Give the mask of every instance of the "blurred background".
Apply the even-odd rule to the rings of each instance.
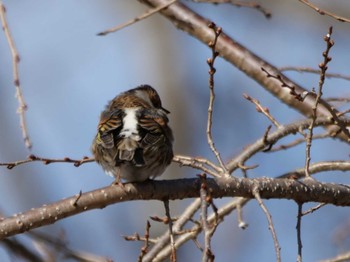
[[[141,14],[149,8],[136,1],[76,1],[60,0],[14,1],[5,1],[9,26],[21,58],[19,66],[21,86],[28,109],[26,115],[29,134],[33,145],[31,152],[25,148],[22,138],[13,83],[11,55],[4,34],[0,35],[0,162],[9,162],[24,159],[31,153],[42,157],[55,158],[69,157],[76,159],[91,155],[90,146],[95,133],[100,113],[109,100],[121,92],[141,84],[150,84],[159,91],[164,107],[171,111],[170,123],[175,135],[175,153],[204,157],[215,160],[206,142],[206,129],[207,107],[209,99],[207,58],[212,54],[204,44],[175,28],[169,21],[158,14],[118,32],[101,37],[95,34],[116,25],[123,23]],[[233,38],[264,59],[276,66],[306,66],[315,68],[323,60],[322,53],[325,49],[324,36],[332,24],[335,44],[330,53],[333,59],[329,65],[329,71],[350,75],[349,64],[350,25],[319,14],[297,1],[261,1],[262,5],[273,13],[269,20],[255,9],[239,8],[229,5],[214,5],[182,1],[200,14],[212,20]],[[216,98],[214,109],[213,134],[217,147],[226,161],[235,156],[244,147],[262,136],[270,122],[256,111],[241,95],[247,93],[269,108],[272,115],[283,124],[302,119],[301,115],[280,102],[257,84],[220,57],[216,63],[217,72],[215,76]],[[144,234],[146,221],[150,215],[164,216],[163,203],[158,201],[137,201],[109,206],[104,209],[86,212],[37,230],[55,236],[64,236],[72,249],[86,251],[118,261],[136,261],[142,244],[123,240],[122,235]],[[106,186],[113,182],[94,162],[77,167],[67,163],[46,165],[37,162],[22,165],[10,170],[0,167],[0,211],[7,216],[59,200],[72,195]],[[231,214],[218,229],[213,238],[213,250],[217,261],[275,261],[275,253],[272,239],[265,216],[255,201],[251,201],[243,210],[244,220],[250,225],[246,230],[238,229],[236,213]],[[350,213],[348,208],[328,206],[302,219],[303,257],[305,261],[315,261],[333,256],[349,249]],[[264,201],[271,212],[280,244],[283,261],[295,261],[297,252],[296,226],[297,206],[294,202],[283,200]],[[305,144],[289,150],[277,153],[259,153],[246,164],[260,164],[248,173],[252,177],[269,176],[274,177],[303,166],[305,161]],[[348,160],[350,148],[344,143],[327,139],[315,142],[312,148],[312,162],[327,160]],[[342,97],[350,95],[349,83],[340,79],[328,79],[324,87],[324,97]],[[322,8],[350,18],[350,2],[345,0],[331,1],[312,1]],[[190,241],[178,251],[179,261],[199,261],[202,253]],[[287,75],[307,89],[318,86],[318,76],[288,71]],[[199,172],[173,164],[161,179],[193,177]],[[316,176],[321,181],[349,183],[348,173],[330,172]],[[171,202],[171,214],[177,216],[191,203],[191,199]],[[0,262],[17,260],[0,244]],[[152,221],[151,237],[156,237],[167,228]],[[25,235],[18,235],[18,239],[33,245]],[[218,207],[230,199],[215,200]],[[303,206],[306,210],[315,203]],[[296,136],[283,141],[292,141]],[[238,171],[235,175],[243,175]]]

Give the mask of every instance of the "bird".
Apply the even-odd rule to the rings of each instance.
[[[173,142],[174,140],[172,131],[168,124],[169,121],[167,116],[170,112],[166,109],[162,107],[162,102],[156,90],[149,85],[141,85],[137,87],[121,93],[108,103],[105,109],[101,114],[96,134],[91,147],[95,160],[107,174],[115,178],[115,184],[119,184],[122,179],[127,182],[140,182],[160,176],[170,164],[173,158]]]

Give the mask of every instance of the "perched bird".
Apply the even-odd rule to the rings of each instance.
[[[129,182],[140,182],[161,175],[172,161],[173,155],[172,145],[173,141],[173,136],[172,131],[168,125],[168,117],[169,111],[163,108],[160,98],[156,90],[148,85],[142,85],[122,93],[114,98],[107,106],[101,115],[97,130],[97,134],[92,145],[92,152],[98,164],[100,164],[106,173],[116,178],[116,183],[119,183],[121,178]]]

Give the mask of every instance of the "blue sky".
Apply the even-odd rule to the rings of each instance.
[[[141,84],[150,84],[158,90],[162,98],[164,107],[171,111],[170,122],[175,134],[175,153],[214,158],[206,143],[206,124],[208,97],[208,67],[205,60],[210,56],[210,50],[197,40],[178,30],[167,19],[157,15],[113,34],[101,37],[97,33],[133,18],[148,9],[136,1],[47,1],[6,1],[8,22],[21,58],[19,66],[23,94],[28,106],[27,117],[28,129],[33,145],[32,153],[39,156],[53,158],[90,156],[90,145],[96,131],[99,115],[108,101],[121,92]],[[349,25],[318,14],[297,1],[265,1],[264,6],[272,11],[272,18],[268,20],[256,10],[225,5],[216,6],[183,1],[200,14],[215,21],[226,33],[264,59],[276,66],[286,65],[316,67],[321,62],[325,44],[322,40],[330,25],[334,26],[335,45],[331,51],[332,60],[328,71],[349,74],[350,55],[348,48],[350,42]],[[261,137],[270,123],[261,115],[256,113],[255,108],[242,97],[246,93],[258,99],[283,125],[304,117],[280,102],[242,73],[219,57],[216,64],[216,95],[213,134],[217,146],[225,160],[229,160],[246,145]],[[87,212],[58,222],[39,230],[55,235],[63,231],[73,248],[84,250],[120,261],[136,261],[140,248],[139,243],[125,242],[120,235],[130,235],[136,232],[143,233],[146,220],[150,215],[164,215],[162,203],[158,201],[141,202],[141,201],[110,206],[104,209]],[[0,212],[10,215],[76,194],[81,190],[85,192],[110,184],[112,180],[94,162],[77,168],[68,164],[43,165],[39,163],[32,163],[9,170],[0,168]],[[234,257],[239,261],[273,261],[275,257],[272,241],[265,216],[255,201],[251,201],[244,209],[244,217],[250,226],[245,230],[238,229],[235,213],[228,217],[212,239],[217,261],[227,261]],[[4,35],[0,35],[0,162],[24,159],[29,154],[22,141],[12,76],[11,56]],[[313,261],[334,256],[340,251],[345,250],[349,241],[337,246],[332,239],[337,228],[349,218],[349,209],[329,206],[303,219],[304,261]],[[294,202],[282,200],[265,201],[272,214],[281,246],[283,261],[296,261],[296,230],[297,206]],[[250,171],[249,176],[276,176],[303,166],[305,159],[305,147],[301,145],[291,150],[274,154],[258,154],[247,164],[259,164],[259,168]],[[349,147],[337,141],[325,140],[312,147],[312,161],[348,159]],[[349,96],[348,81],[331,79],[325,82],[324,96]],[[318,85],[318,75],[287,73],[296,82],[309,89]],[[193,177],[198,172],[187,168],[179,168],[174,163],[162,178]],[[179,253],[181,261],[198,261],[202,254],[189,242]],[[318,177],[323,181],[350,183],[345,174],[333,172]],[[176,216],[189,204],[191,200],[171,202],[172,212]],[[338,5],[323,6],[341,14],[350,8],[346,1],[337,1]],[[0,245],[0,261],[11,261],[10,257]],[[152,228],[154,236],[165,229],[154,224]],[[217,200],[218,205],[227,201]]]

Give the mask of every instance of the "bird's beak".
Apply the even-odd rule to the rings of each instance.
[[[165,113],[169,114],[171,112],[166,109],[162,107],[161,108]]]

